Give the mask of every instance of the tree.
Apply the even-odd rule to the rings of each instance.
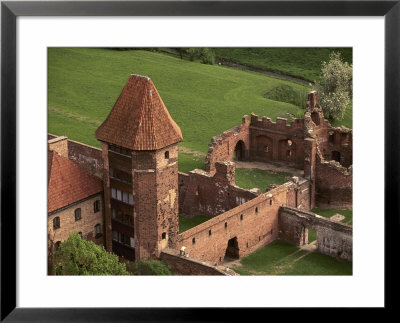
[[[172,273],[168,266],[163,263],[162,261],[156,260],[147,260],[143,259],[133,263],[128,263],[128,270],[134,275],[172,275]]]
[[[126,264],[120,263],[117,255],[108,252],[102,247],[97,245],[91,241],[87,241],[82,239],[78,233],[71,233],[68,239],[62,242],[54,257],[55,275],[129,275],[126,269]]]
[[[323,110],[325,117],[332,121],[337,120],[342,120],[345,112],[351,101],[352,93],[352,65],[342,61],[339,53],[333,52],[332,51],[329,62],[323,62],[322,64],[320,81],[317,84],[317,88],[319,96],[319,102]]]

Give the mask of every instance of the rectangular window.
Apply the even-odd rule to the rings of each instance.
[[[134,238],[131,237],[130,240],[130,246],[133,248],[135,248],[135,242]]]
[[[124,203],[128,203],[128,193],[127,192],[123,192],[123,201]]]
[[[114,169],[110,167],[109,172],[110,170],[110,177],[114,177]]]
[[[115,188],[111,188],[111,194],[112,198],[116,199],[116,189]]]
[[[133,195],[131,194],[129,194],[129,199],[128,204],[133,205]]]
[[[118,241],[118,232],[114,231],[112,231],[112,238],[114,241]]]
[[[121,201],[122,199],[122,194],[121,190],[117,190],[117,200]]]
[[[115,219],[116,217],[116,210],[114,209],[112,209],[112,218]]]

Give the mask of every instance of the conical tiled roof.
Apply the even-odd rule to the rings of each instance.
[[[180,128],[173,120],[153,83],[148,77],[137,75],[131,75],[110,113],[107,118],[100,127],[96,130],[96,138],[101,141],[114,144],[132,150],[156,150],[178,142],[182,140],[182,134]]]

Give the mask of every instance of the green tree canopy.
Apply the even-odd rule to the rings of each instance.
[[[56,275],[129,275],[125,264],[119,262],[118,256],[108,252],[102,247],[97,245],[91,241],[87,241],[82,239],[78,233],[71,233],[68,239],[62,242],[55,254],[54,263]]]
[[[317,88],[319,96],[319,102],[323,110],[325,117],[332,121],[335,120],[342,120],[345,112],[351,101],[352,93],[352,65],[342,61],[339,53],[333,52],[330,56],[329,62],[322,62],[321,76],[320,80],[317,84]]]

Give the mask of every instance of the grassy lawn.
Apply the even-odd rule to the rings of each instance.
[[[343,60],[352,64],[352,48],[251,48],[251,50],[248,48],[214,48],[217,57],[238,63],[267,70],[289,75],[313,82],[315,82],[320,75],[321,63],[329,60],[329,56],[332,51],[340,52]]]
[[[329,218],[335,214],[337,213],[342,215],[346,217],[340,222],[350,225],[352,225],[352,209],[347,209],[343,210],[337,209],[324,209],[314,208],[316,209],[312,209],[311,212],[315,213],[321,216]]]
[[[260,249],[248,256],[242,258],[240,262],[242,266],[235,266],[231,268],[241,275],[352,275],[352,263],[339,261],[331,257],[317,253],[313,253],[306,255],[307,252],[293,245],[283,241],[276,240],[267,246]]]
[[[94,135],[96,129],[107,116],[131,73],[146,75],[152,79],[171,115],[181,128],[184,139],[181,145],[206,154],[211,137],[239,124],[243,115],[253,113],[270,117],[274,120],[278,117],[286,117],[286,112],[296,115],[302,110],[293,104],[266,99],[264,95],[269,89],[286,84],[295,89],[304,89],[304,86],[253,72],[248,72],[217,65],[207,65],[180,59],[163,53],[139,50],[119,51],[108,49],[82,48],[48,48],[48,131],[57,135],[65,135],[72,139],[95,146],[100,146]]]
[[[185,217],[181,215],[179,215],[179,233],[181,233],[206,221],[210,219],[209,217],[201,216],[196,216],[192,218]]]
[[[179,152],[178,157],[178,167],[179,171],[186,173],[188,173],[193,170],[196,169],[200,169],[205,170],[205,163],[204,158],[198,157],[192,154],[188,153]]]
[[[249,169],[237,168],[236,171],[236,185],[242,188],[248,189],[255,188],[260,188],[262,192],[265,192],[267,185],[272,184],[277,184],[279,185],[289,181],[292,176],[291,174],[284,172],[276,172],[268,170],[253,169]]]

